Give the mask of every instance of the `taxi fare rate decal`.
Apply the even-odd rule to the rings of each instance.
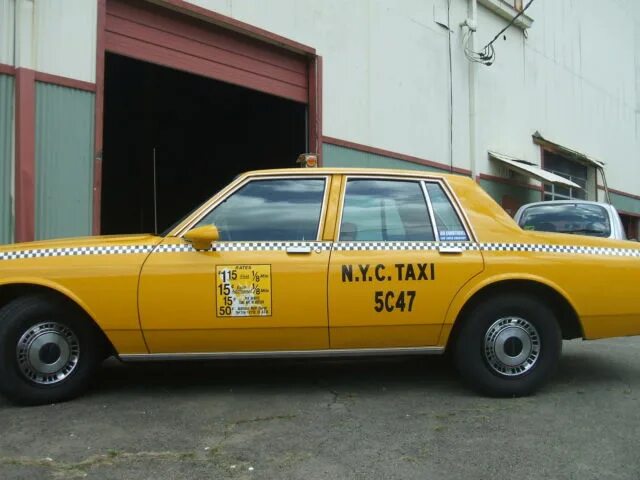
[[[350,264],[342,265],[341,272],[342,283],[362,282],[360,283],[373,282],[381,283],[396,280],[401,282],[412,281],[426,281],[435,280],[436,276],[435,263],[418,263],[416,264],[396,264],[388,268],[383,264],[372,265],[368,264],[359,264],[355,266]],[[416,294],[416,290],[404,290],[398,291],[386,290],[375,290],[374,295],[374,303],[373,307],[376,312],[391,312],[395,311],[408,312],[412,311]]]
[[[217,265],[216,270],[216,298],[217,306],[216,317],[240,317],[271,316],[271,265]]]

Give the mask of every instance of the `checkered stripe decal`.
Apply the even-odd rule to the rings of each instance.
[[[5,252],[0,252],[0,261],[5,260],[10,260],[49,257],[84,256],[91,255],[111,255],[134,254],[144,254],[149,253],[153,250],[153,245],[128,245],[126,246],[109,246],[87,247],[56,248],[50,249],[41,249],[17,251]]]
[[[381,241],[371,242],[366,242],[338,242],[333,245],[333,251],[370,251],[368,250],[381,251],[414,250],[437,250],[442,247],[453,248],[460,248],[464,250],[479,250],[481,245],[476,243],[466,242],[408,242],[404,241],[398,242],[385,242]]]
[[[481,244],[481,251],[508,251],[531,252],[558,253],[596,255],[632,257],[640,257],[640,250],[634,249],[628,249],[604,247],[577,246],[561,245],[526,244],[488,243],[490,244]]]
[[[457,242],[338,242],[333,245],[333,251],[371,251],[422,250],[437,250],[442,247],[453,248],[459,248],[465,251],[506,252],[526,252],[549,253],[576,254],[633,257],[640,257],[640,250],[602,247],[559,245],[533,244],[489,243]]]
[[[227,242],[214,243],[214,251],[221,252],[261,251],[285,251],[291,248],[310,248],[313,250],[330,251],[331,247],[331,242]],[[189,244],[182,244],[180,245],[160,245],[154,251],[154,253],[187,252],[196,250]]]
[[[371,242],[362,242],[274,242],[222,242],[214,245],[216,252],[269,251],[285,251],[292,248],[309,248],[322,251],[428,251],[437,250],[442,247],[453,248],[458,248],[464,251],[505,252],[526,252],[572,254],[594,255],[628,257],[640,257],[640,250],[603,247],[533,244],[489,243],[459,242]],[[84,256],[91,255],[117,255],[157,253],[188,252],[196,251],[190,244],[180,244],[178,245],[160,245],[156,247],[150,245],[106,246],[41,249],[5,252],[0,252],[0,261],[48,257]]]

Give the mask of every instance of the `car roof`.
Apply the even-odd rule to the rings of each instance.
[[[344,175],[353,174],[376,175],[396,175],[441,178],[449,178],[453,177],[458,178],[465,176],[454,173],[449,173],[437,172],[426,170],[413,170],[380,168],[356,168],[334,167],[304,168],[265,169],[248,171],[241,174],[242,176],[261,175],[304,175],[335,174]]]

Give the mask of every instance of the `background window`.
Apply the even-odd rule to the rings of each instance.
[[[544,200],[586,199],[586,191],[588,176],[588,167],[583,164],[549,152],[545,152],[544,163],[544,169],[568,179],[579,185],[581,189],[566,187],[560,185],[548,184],[544,184]]]
[[[339,241],[431,241],[435,239],[422,189],[419,182],[361,179],[348,180],[346,189]]]
[[[219,229],[221,241],[312,241],[317,239],[318,229],[323,201],[325,185],[325,179],[278,179],[274,180],[253,180],[234,193],[199,222],[197,226],[213,224]]]
[[[469,240],[468,236],[455,210],[451,204],[449,199],[439,184],[427,183],[426,187],[431,202],[440,240],[445,241],[465,241]]]

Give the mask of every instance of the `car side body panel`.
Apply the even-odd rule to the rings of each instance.
[[[483,259],[484,267],[478,270],[450,297],[441,300],[449,304],[441,310],[445,313],[437,342],[441,346],[446,345],[449,334],[466,302],[488,285],[509,280],[528,280],[544,284],[566,299],[578,315],[585,337],[589,339],[640,334],[640,243],[552,233],[525,232],[472,180],[465,177],[424,172],[369,169],[287,169],[282,170],[251,172],[242,175],[174,228],[163,241],[186,245],[181,236],[205,212],[239,183],[249,178],[279,175],[328,175],[332,177],[320,241],[333,242],[338,228],[340,197],[345,175],[373,175],[436,179],[446,184],[455,196],[474,238],[464,246]],[[4,286],[29,283],[53,289],[77,303],[101,327],[120,355],[149,353],[139,321],[139,275],[148,256],[164,239],[150,235],[136,235],[71,239],[4,246],[0,246],[0,299]],[[303,328],[284,343],[288,349],[304,344]],[[163,351],[181,352],[181,344],[172,345],[169,333],[163,340]],[[280,290],[300,281],[295,275],[289,275],[287,280],[274,282]],[[254,351],[261,349],[260,339],[248,339],[243,348]],[[294,307],[304,316],[305,297],[300,293]],[[166,325],[181,321],[173,313],[158,320]],[[433,341],[411,338],[411,346],[433,345]],[[327,282],[341,281],[340,275],[332,275]],[[244,262],[239,254],[232,263]],[[141,301],[148,305],[154,300],[146,298]],[[446,271],[437,278],[446,281]],[[384,250],[378,255],[386,262]],[[225,349],[224,341],[215,348]],[[295,270],[304,276],[305,268]],[[294,316],[288,316],[287,322],[294,322]],[[163,311],[157,310],[155,314],[162,317]],[[309,291],[309,295],[326,293]],[[316,344],[309,344],[304,348],[314,348]],[[316,342],[318,347],[327,344]]]
[[[485,260],[485,270],[454,299],[444,325],[451,325],[457,318],[466,301],[487,285],[504,280],[532,280],[548,286],[564,297],[577,313],[586,339],[631,335],[640,335],[640,245],[636,242],[557,233],[537,232],[525,232],[485,193],[478,186],[464,185],[472,180],[455,178],[450,181],[476,231],[478,243]]]
[[[118,353],[146,353],[147,349],[140,328],[138,317],[137,294],[138,279],[142,265],[150,252],[162,238],[149,235],[92,237],[28,243],[0,249],[0,288],[12,285],[37,285],[56,291],[72,300],[90,316],[105,334]],[[17,254],[21,258],[12,258]]]

